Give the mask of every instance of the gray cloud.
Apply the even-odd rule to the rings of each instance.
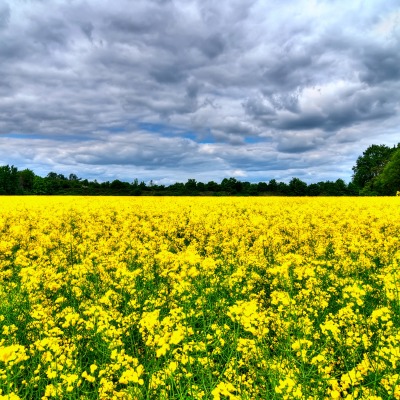
[[[1,5],[0,6],[0,30],[6,29],[9,23],[10,19],[10,9],[8,5],[9,4],[3,4]]]
[[[349,180],[356,157],[371,143],[396,144],[398,139],[400,96],[400,8],[397,1],[336,3],[329,0],[286,4],[278,1],[242,0],[226,1],[196,0],[80,1],[5,1],[0,9],[0,161],[40,171],[53,170],[86,174],[101,180],[137,175],[166,182],[190,177],[217,180],[232,175],[251,180],[278,178],[289,180],[295,173],[308,181],[339,178]],[[339,169],[336,161],[342,157]]]
[[[400,78],[400,46],[398,41],[397,44],[386,47],[376,47],[371,49],[367,49],[363,55],[362,53],[364,69],[361,71],[360,76],[363,81],[370,85],[376,85],[386,81],[393,82],[398,82]]]

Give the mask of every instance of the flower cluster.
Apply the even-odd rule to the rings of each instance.
[[[398,198],[159,198],[3,197],[0,217],[0,399],[269,399],[400,399],[400,218]]]

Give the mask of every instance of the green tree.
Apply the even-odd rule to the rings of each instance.
[[[177,182],[169,186],[169,190],[170,190],[172,195],[183,195],[185,192],[185,185],[182,183]]]
[[[224,178],[221,182],[220,186],[223,192],[225,192],[230,195],[237,194],[235,193],[241,192],[242,188],[242,182],[239,181],[235,178],[233,177],[228,178]]]
[[[220,188],[220,185],[214,181],[209,181],[206,185],[206,190],[210,192],[219,192]]]
[[[49,172],[47,176],[44,178],[46,181],[45,185],[41,188],[46,187],[47,193],[48,194],[59,194],[62,188],[63,181],[66,180],[65,176],[61,174],[57,174],[56,172]]]
[[[19,185],[23,192],[26,193],[32,193],[34,187],[34,183],[35,175],[33,171],[29,169],[25,169],[17,172],[19,180]]]
[[[48,178],[45,178],[35,175],[33,185],[33,193],[36,195],[42,195],[51,194],[51,186]]]
[[[275,179],[271,179],[268,184],[268,190],[273,193],[276,193],[278,190],[278,184],[276,180]]]
[[[277,185],[277,194],[279,194],[281,196],[285,196],[289,194],[289,186],[284,182],[279,182]]]
[[[121,181],[117,179],[111,182],[110,187],[112,189],[119,190],[124,189],[125,185],[124,182]]]
[[[268,184],[265,182],[259,182],[257,185],[257,191],[260,195],[260,193],[264,193],[268,192]]]
[[[70,174],[69,175],[69,181],[79,181],[82,179],[77,177],[79,176],[75,175],[77,174],[72,173]]]
[[[201,182],[197,182],[197,190],[200,192],[204,192],[206,190],[206,186],[205,183]]]
[[[188,179],[188,180],[185,184],[185,190],[189,195],[194,194],[196,194],[197,190],[197,183],[195,179]]]
[[[18,193],[19,186],[19,182],[18,171],[16,167],[7,165],[0,167],[0,194],[11,195]]]
[[[358,157],[356,164],[352,169],[354,173],[352,182],[357,185],[361,189],[367,186],[367,184],[371,185],[373,181],[383,170],[385,166],[389,160],[391,156],[396,149],[395,147],[391,148],[385,145],[372,145],[364,151],[362,156]]]
[[[381,174],[377,177],[373,187],[381,194],[386,195],[395,195],[400,189],[400,148],[398,148],[392,155],[390,159],[384,168]]]
[[[321,193],[322,189],[320,184],[318,183],[313,183],[309,185],[308,184],[307,193],[310,196],[319,196]]]
[[[304,182],[298,178],[292,178],[290,182],[289,183],[289,193],[290,195],[299,196],[303,196],[307,194],[307,183]]]
[[[345,182],[341,179],[337,179],[334,184],[335,186],[335,196],[343,196],[347,194],[347,186]]]

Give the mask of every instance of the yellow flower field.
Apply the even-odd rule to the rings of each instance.
[[[137,198],[29,197],[0,197],[0,399],[364,399],[400,399],[400,198]]]

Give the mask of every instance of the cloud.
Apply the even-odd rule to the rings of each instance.
[[[362,55],[362,60],[364,68],[360,73],[360,79],[370,85],[376,85],[385,82],[391,82],[398,83],[400,76],[400,72],[398,66],[400,62],[400,57],[399,53],[400,47],[398,42],[389,46],[366,49]]]
[[[10,19],[10,7],[7,5],[9,4],[4,4],[0,5],[0,30],[2,30],[6,29],[9,23]]]
[[[356,83],[344,81],[337,81],[325,85],[321,85],[317,88],[313,87],[307,88],[296,94],[287,96],[282,99],[260,98],[249,99],[244,105],[245,112],[263,124],[285,132],[289,130],[305,131],[304,136],[308,136],[313,129],[321,129],[327,132],[335,132],[343,128],[355,125],[365,121],[382,120],[396,116],[399,102],[397,98],[391,97],[392,88],[386,86],[372,87],[360,82]]]
[[[224,0],[217,2],[209,0],[118,0],[34,1],[3,1],[0,10],[0,161],[40,171],[53,170],[89,175],[101,180],[136,175],[166,181],[190,178],[220,180],[232,173],[253,180],[276,175],[288,181],[295,173],[309,181],[336,178],[350,179],[352,166],[360,153],[372,143],[393,145],[398,141],[400,97],[400,52],[399,7],[397,1],[339,3],[326,0],[301,1],[289,4],[275,0]],[[341,167],[337,166],[338,154],[342,154]]]

